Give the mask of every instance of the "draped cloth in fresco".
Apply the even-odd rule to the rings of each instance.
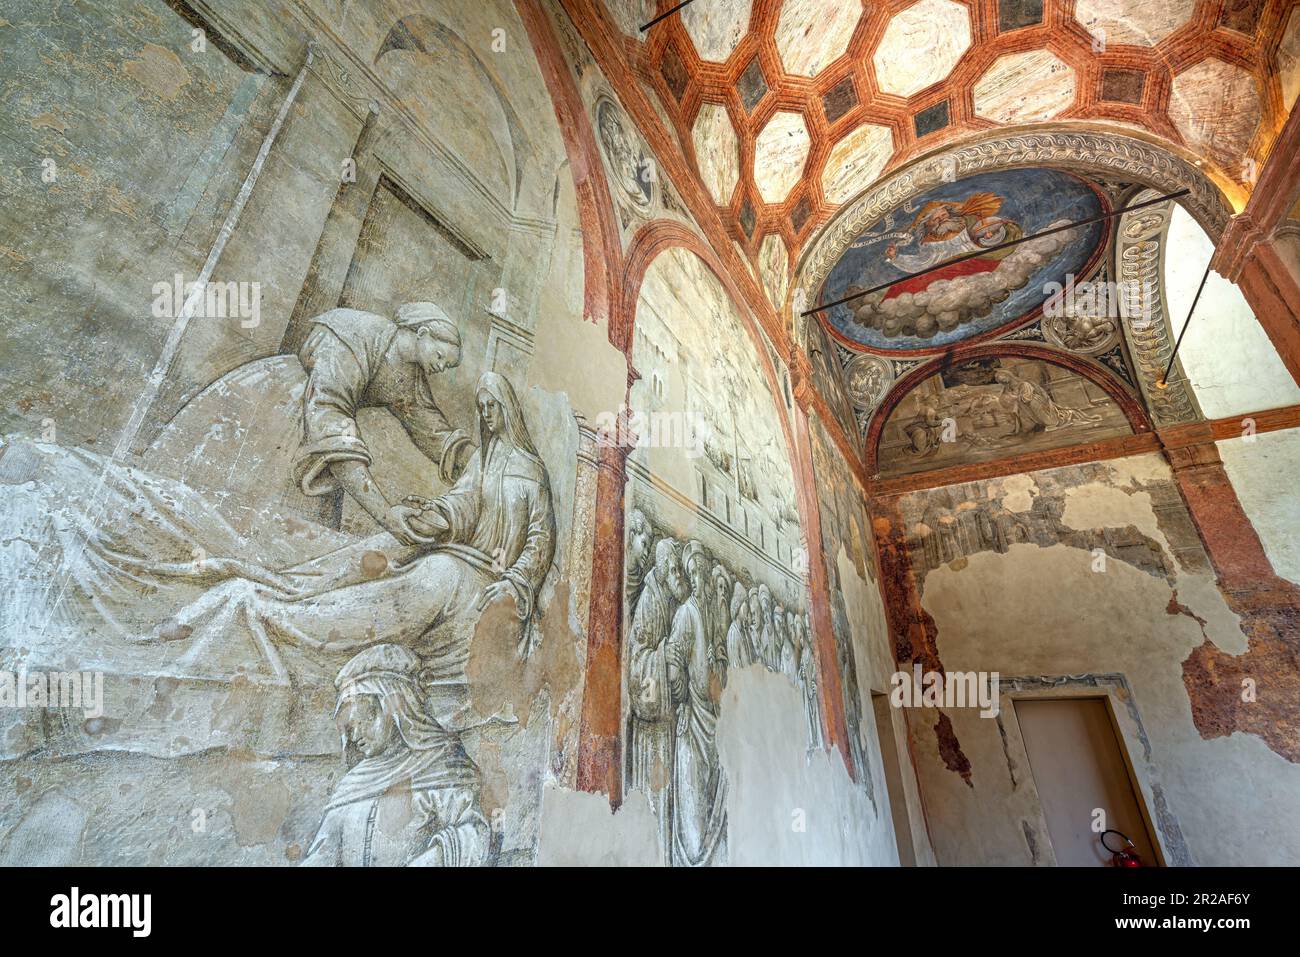
[[[671,863],[680,866],[703,866],[716,862],[726,837],[725,784],[716,744],[721,673],[698,599],[694,595],[677,610],[665,649],[665,655],[671,700],[677,705],[672,774],[672,822]]]
[[[440,542],[421,546],[400,546],[385,532],[354,543],[327,529],[283,530],[302,560],[283,562],[288,546],[282,541],[272,563],[265,548],[234,530],[208,498],[175,481],[112,463],[92,452],[18,440],[9,443],[0,459],[0,526],[6,530],[0,549],[0,574],[10,594],[0,619],[0,649],[14,661],[112,673],[258,682],[284,686],[327,681],[349,657],[369,645],[392,641],[420,655],[431,716],[449,731],[483,722],[469,708],[465,666],[478,612],[474,606],[487,584],[504,579],[513,590],[522,633],[535,629],[538,592],[551,565],[556,535],[548,475],[528,438],[517,401],[506,382],[489,372],[479,386],[501,402],[507,427],[476,454],[454,487],[430,503],[451,526]]]

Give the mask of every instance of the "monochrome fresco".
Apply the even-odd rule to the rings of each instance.
[[[1088,442],[1133,432],[1122,409],[1097,383],[1065,367],[1035,359],[1003,356],[970,360],[924,379],[907,393],[889,415],[882,430],[877,461],[882,474],[902,474]]]
[[[0,615],[0,669],[8,673],[94,672],[103,683],[98,711],[3,709],[0,743],[6,786],[26,782],[0,812],[0,858],[7,863],[241,863],[452,866],[527,863],[536,855],[543,783],[573,784],[584,643],[569,602],[584,573],[570,563],[569,547],[591,515],[580,507],[579,422],[565,396],[538,386],[555,378],[533,361],[539,324],[580,322],[581,260],[571,255],[578,219],[551,104],[532,56],[513,56],[490,72],[465,38],[507,23],[509,43],[528,49],[520,21],[489,10],[351,21],[346,37],[315,48],[295,87],[237,80],[247,61],[228,48],[190,49],[191,26],[160,0],[133,0],[125,10],[90,3],[80,29],[102,31],[105,68],[143,41],[118,35],[119,15],[153,38],[140,55],[178,70],[236,78],[210,88],[261,119],[228,153],[211,152],[191,170],[193,193],[232,191],[211,213],[225,228],[206,298],[184,253],[140,259],[153,265],[97,273],[98,295],[84,300],[97,320],[66,344],[84,369],[81,377],[52,376],[26,416],[8,416],[0,443],[0,579],[7,597]],[[154,323],[173,334],[151,377],[118,368],[117,354],[152,307]],[[171,126],[167,93],[141,65],[114,76],[112,94],[144,98],[136,123]],[[96,207],[107,242],[159,243],[155,220],[137,223],[118,208]],[[32,356],[11,366],[7,400],[33,394]],[[432,82],[445,110],[369,110],[368,101],[425,103]],[[345,41],[376,69],[363,79],[339,67]],[[64,287],[40,297],[53,310],[87,293]],[[141,813],[178,815],[162,832],[137,824]],[[188,133],[203,140],[239,130],[238,110],[221,127]],[[464,71],[466,102],[448,103],[449,76]],[[17,28],[38,37],[51,27],[35,9]],[[247,55],[288,56],[270,33]],[[280,128],[270,122],[294,95],[300,110]],[[254,187],[249,207],[230,206],[242,181]],[[72,182],[46,202],[77,204]],[[90,378],[112,383],[101,396],[83,385]],[[117,394],[117,380],[135,381],[136,393]],[[148,195],[142,183],[123,202]]]
[[[717,756],[716,731],[723,689],[734,670],[757,666],[783,674],[803,692],[809,715],[810,747],[819,746],[815,668],[811,654],[805,555],[793,495],[793,471],[777,411],[778,402],[759,366],[761,359],[719,281],[693,253],[671,248],[650,264],[638,305],[633,361],[640,377],[631,390],[632,411],[647,426],[644,441],[629,454],[626,578],[626,660],[625,789],[648,795],[658,821],[665,862],[679,866],[703,866],[727,862],[726,776]]]
[[[865,230],[832,267],[818,300],[823,305],[891,282],[887,287],[822,313],[833,331],[846,341],[882,351],[928,349],[953,344],[1030,317],[1047,297],[1043,285],[1055,281],[1064,285],[1067,274],[1084,277],[1097,259],[1108,232],[1104,222],[1070,229],[1007,248],[997,247],[1042,231],[1104,214],[1106,207],[1100,193],[1085,181],[1062,171],[1038,168],[979,174],[939,186],[907,201]],[[942,267],[912,279],[908,276],[944,263]]]

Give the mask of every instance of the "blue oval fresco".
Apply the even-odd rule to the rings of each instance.
[[[1031,315],[1049,297],[1043,286],[1054,281],[1063,284],[1069,272],[1081,280],[1107,234],[1106,223],[1097,223],[976,257],[908,281],[903,277],[960,256],[979,251],[1062,224],[1101,215],[1107,210],[1097,192],[1086,182],[1063,171],[1035,168],[980,174],[932,189],[870,225],[831,268],[818,302],[829,302],[895,279],[903,280],[871,296],[830,308],[824,315],[839,335],[870,348],[891,351],[929,350],[956,343]]]

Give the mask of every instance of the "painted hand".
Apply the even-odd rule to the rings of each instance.
[[[411,545],[416,543],[417,536],[408,525],[409,520],[419,514],[415,509],[402,505],[394,505],[382,517],[378,517],[381,525],[400,543],[404,545]]]
[[[482,592],[475,606],[476,610],[481,611],[491,604],[506,596],[513,596],[513,589],[508,582],[501,580],[488,585]]]

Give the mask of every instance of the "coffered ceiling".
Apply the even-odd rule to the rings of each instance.
[[[696,0],[643,32],[639,27],[675,4],[669,0],[605,0],[632,63],[667,112],[680,145],[743,251],[762,267],[786,271],[795,256],[838,207],[908,160],[971,132],[1044,121],[1102,120],[1146,131],[1187,150],[1245,195],[1300,86],[1300,0],[817,0]],[[783,279],[766,284],[784,293],[789,284]]]

